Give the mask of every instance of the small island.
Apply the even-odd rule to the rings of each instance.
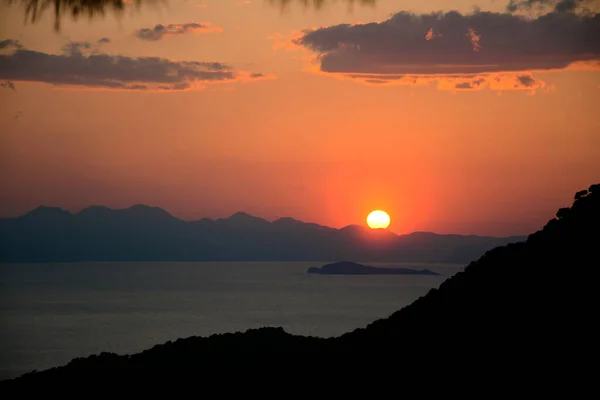
[[[374,267],[348,261],[339,262],[328,264],[321,267],[310,267],[306,272],[310,274],[329,274],[352,275],[441,275],[433,271],[427,269],[415,270],[417,269],[399,268],[386,268]]]

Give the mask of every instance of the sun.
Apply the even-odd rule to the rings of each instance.
[[[375,210],[370,213],[367,218],[367,223],[370,228],[375,229],[386,229],[389,225],[391,220],[389,215],[385,212],[381,210]]]

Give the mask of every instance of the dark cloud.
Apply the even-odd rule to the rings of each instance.
[[[82,55],[86,50],[90,50],[94,49],[93,45],[89,42],[70,42],[64,45],[62,49],[62,53],[67,56],[78,56]]]
[[[509,12],[516,12],[522,10],[530,10],[536,7],[543,8],[558,1],[552,0],[509,0],[508,5],[507,3],[506,10]]]
[[[163,25],[159,24],[150,29],[148,28],[139,29],[135,34],[140,39],[150,41],[155,41],[163,39],[166,36],[170,36],[181,35],[191,33],[199,33],[218,32],[223,29],[219,27],[213,27],[209,24],[191,23],[187,23],[185,24],[175,24]]]
[[[0,79],[16,81],[43,82],[58,85],[73,85],[114,89],[145,90],[153,89],[162,90],[180,90],[202,86],[209,83],[242,81],[264,79],[268,77],[243,71],[237,71],[225,64],[217,62],[177,61],[154,57],[142,57],[138,58],[100,53],[87,42],[72,42],[65,45],[60,54],[50,54],[13,46],[13,51],[9,53],[0,53]],[[1,41],[0,46],[9,47],[3,43],[15,41]]]
[[[0,50],[9,50],[18,49],[22,48],[22,47],[21,43],[17,40],[9,39],[4,40],[0,41]]]
[[[479,87],[483,84],[485,83],[485,78],[479,78],[472,81],[468,81],[457,83],[455,84],[455,88],[458,89],[474,89]]]
[[[532,76],[524,75],[517,75],[516,78],[519,82],[522,85],[526,87],[531,87],[535,85],[536,81]]]
[[[536,79],[531,75],[499,74],[487,75],[474,78],[466,78],[462,77],[454,78],[445,78],[438,82],[438,86],[443,89],[452,90],[477,90],[487,88],[498,91],[511,90],[522,90],[531,92],[535,92],[536,90],[546,88],[546,84],[543,80]]]
[[[534,92],[540,89],[546,89],[550,90],[554,87],[548,87],[545,81],[534,77],[530,74],[518,74],[510,72],[509,73],[471,74],[427,75],[396,75],[374,74],[327,74],[330,76],[351,81],[380,86],[400,85],[401,86],[428,86],[435,85],[439,90],[450,91],[470,91],[479,90],[487,88],[494,91],[516,90]]]
[[[580,1],[574,0],[562,0],[556,4],[555,9],[556,11],[561,12],[570,12],[574,11],[581,2],[583,1],[579,0]]]
[[[530,74],[499,73],[495,74],[488,74],[475,77],[456,76],[450,77],[420,78],[425,82],[431,82],[435,80],[439,89],[453,91],[466,91],[481,90],[487,88],[494,91],[518,90],[533,93],[541,89],[550,89],[544,81],[535,78]]]
[[[533,19],[506,13],[477,12],[465,15],[453,12],[418,15],[406,12],[399,12],[383,22],[351,25],[346,24],[305,31],[292,42],[317,53],[320,71],[328,73],[357,74],[434,75],[495,73],[499,72],[562,69],[576,62],[592,62],[600,59],[600,14],[580,15],[552,12]]]
[[[548,10],[553,10],[556,12],[565,13],[574,12],[579,9],[584,10],[589,10],[588,7],[592,7],[592,9],[596,7],[600,4],[599,0],[509,0],[506,9],[509,12],[513,13],[521,11],[526,11],[537,10],[541,11]]]
[[[16,88],[13,82],[8,80],[3,80],[5,81],[0,81],[0,88],[4,88],[12,90],[16,92]]]
[[[406,77],[403,75],[388,75],[366,74],[351,74],[347,77],[358,79],[380,80],[391,81],[400,80],[402,79]]]
[[[100,44],[110,43],[111,42],[110,38],[106,37],[104,37],[98,40],[99,45]]]
[[[291,4],[296,2],[301,4],[306,7],[312,7],[318,10],[322,9],[328,3],[334,3],[338,0],[267,0],[274,5],[279,5],[283,9],[287,8]],[[344,0],[351,6],[356,4],[361,5],[369,5],[374,6],[377,2],[377,0]]]

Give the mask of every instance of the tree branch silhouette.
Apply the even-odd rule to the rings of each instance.
[[[66,17],[70,16],[74,20],[86,15],[90,20],[97,17],[103,17],[109,12],[119,16],[129,6],[134,6],[139,8],[143,5],[154,4],[169,1],[167,0],[3,0],[10,5],[14,4],[22,7],[25,15],[25,23],[37,23],[48,9],[53,10],[54,18],[54,27],[55,31],[59,31],[61,27],[61,21]],[[283,10],[293,3],[300,3],[307,7],[312,7],[316,9],[320,9],[327,3],[345,2],[351,5],[358,3],[366,5],[374,5],[378,0],[265,0],[270,4],[280,6]]]

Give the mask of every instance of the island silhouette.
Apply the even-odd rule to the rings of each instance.
[[[11,390],[19,389],[19,394],[32,390],[86,382],[96,387],[107,382],[148,383],[150,375],[165,379],[185,371],[200,372],[202,380],[211,376],[231,379],[235,376],[264,376],[266,371],[289,371],[303,357],[322,368],[328,364],[345,365],[344,371],[355,371],[373,367],[359,362],[369,354],[399,362],[408,363],[424,360],[431,365],[439,363],[455,368],[462,365],[499,371],[509,362],[512,369],[526,366],[532,374],[540,368],[569,368],[578,359],[586,356],[596,341],[595,328],[595,282],[587,276],[598,263],[598,246],[600,242],[600,184],[594,184],[589,189],[578,192],[571,207],[562,208],[542,229],[528,236],[524,242],[510,244],[492,249],[419,299],[389,316],[338,337],[321,338],[292,335],[279,328],[273,327],[201,337],[192,337],[162,344],[136,354],[122,355],[107,353],[74,359],[66,365],[32,373],[2,382],[2,387]],[[251,368],[257,360],[270,361],[264,368]],[[301,378],[313,380],[317,377],[312,373]],[[342,354],[353,354],[353,362]],[[341,373],[334,369],[331,374]]]
[[[331,274],[350,275],[439,275],[439,273],[426,269],[394,268],[386,268],[369,266],[349,261],[341,261],[339,262],[327,264],[321,267],[310,267],[306,272],[310,274],[322,274],[327,275]]]

